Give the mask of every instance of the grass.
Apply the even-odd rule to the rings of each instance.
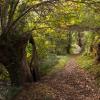
[[[81,68],[85,69],[87,71],[93,75],[94,75],[96,81],[98,86],[100,86],[100,64],[96,64],[94,58],[89,56],[81,56],[79,57],[78,57],[77,61]]]
[[[92,60],[94,59],[89,56],[79,56],[77,61],[78,61],[79,64],[81,68],[83,68],[87,70],[90,70],[92,68],[94,60]]]
[[[54,55],[50,55],[40,63],[40,71],[42,75],[49,75],[56,72],[61,70],[64,69],[65,64],[66,64],[69,58],[69,56],[65,55],[67,56],[60,56]]]

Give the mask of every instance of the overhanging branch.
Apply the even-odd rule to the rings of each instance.
[[[44,1],[40,3],[33,5],[32,5],[25,10],[18,18],[16,18],[10,26],[9,30],[6,32],[9,32],[12,27],[14,27],[17,22],[23,17],[29,13],[31,12],[29,11],[33,11],[31,10],[35,11],[35,9],[42,5],[42,6],[46,6],[47,4],[51,4],[59,0],[50,0],[48,1]]]

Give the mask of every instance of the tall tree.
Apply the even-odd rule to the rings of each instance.
[[[16,85],[18,86],[22,85],[26,82],[32,82],[34,78],[34,80],[38,80],[39,78],[37,62],[37,55],[35,43],[32,37],[32,32],[35,28],[34,27],[31,29],[26,30],[25,27],[28,22],[27,21],[27,17],[31,10],[32,11],[36,11],[42,7],[43,5],[43,7],[47,6],[53,2],[56,2],[54,1],[44,1],[36,4],[27,2],[27,0],[26,1],[14,0],[3,0],[2,5],[0,2],[0,27],[1,31],[0,36],[0,63],[2,63],[5,67],[9,73],[12,85]],[[27,44],[29,40],[33,47],[33,52],[32,57],[33,55],[31,62],[30,66],[28,65],[26,58],[26,49],[25,51]],[[33,69],[30,70],[30,67],[32,67],[33,65]],[[34,65],[32,62],[32,61],[34,61]]]

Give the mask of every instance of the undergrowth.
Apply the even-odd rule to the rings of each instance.
[[[13,96],[14,98],[21,89],[21,87],[9,87],[7,92],[6,99],[7,100],[13,100]]]
[[[90,75],[93,75],[96,81],[98,86],[100,87],[100,64],[97,64],[94,59],[93,57],[89,56],[82,56],[78,57],[77,61],[80,66],[80,67],[84,69],[90,73],[92,74]]]
[[[42,75],[49,75],[58,71],[64,68],[64,67],[68,60],[69,56],[68,55],[64,56],[50,55],[46,58],[47,59],[42,60],[40,64],[40,71]]]

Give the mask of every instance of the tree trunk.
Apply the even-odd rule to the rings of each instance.
[[[100,43],[98,43],[97,48],[97,59],[96,59],[100,64]]]
[[[20,38],[18,41],[15,41],[15,38],[13,42],[9,41],[6,40],[8,39],[0,37],[0,63],[2,63],[6,68],[10,76],[12,86],[13,85],[20,86],[27,82],[31,82],[33,81],[32,79],[32,75],[26,59],[26,54],[25,49],[27,44],[27,40],[26,42],[25,40]]]
[[[39,68],[38,67],[39,65],[38,60],[38,56],[36,48],[35,42],[32,36],[32,34],[30,38],[30,42],[32,45],[32,58],[30,64],[30,68],[33,76],[33,80],[36,81],[40,80]]]
[[[83,44],[82,46],[82,37],[80,32],[78,32],[78,44],[82,49]]]
[[[70,50],[71,48],[72,38],[71,34],[72,35],[69,31],[67,34],[67,42],[66,51],[69,55],[71,53]]]

